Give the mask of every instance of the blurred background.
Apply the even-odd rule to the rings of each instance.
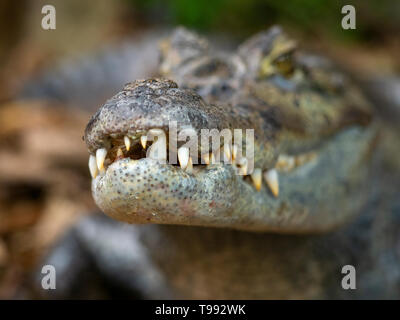
[[[278,23],[303,47],[330,57],[372,88],[369,92],[378,91],[377,100],[400,110],[400,92],[398,79],[400,72],[400,0],[343,1],[298,0],[286,1],[262,0],[216,0],[212,1],[156,0],[143,1],[135,0],[71,0],[65,1],[45,0],[1,0],[0,5],[0,299],[33,297],[28,290],[32,270],[60,236],[81,217],[96,211],[90,192],[90,177],[87,166],[88,155],[82,137],[85,126],[91,115],[105,99],[117,92],[125,82],[156,74],[158,58],[157,44],[176,26],[181,25],[194,29],[208,37],[221,48],[229,50],[251,35]],[[341,26],[341,9],[346,3],[356,6],[357,30],[343,30]],[[42,7],[47,3],[56,7],[56,30],[42,30]],[[384,91],[390,87],[390,94]]]

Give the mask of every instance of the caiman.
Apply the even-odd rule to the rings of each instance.
[[[205,39],[181,27],[162,43],[159,77],[128,83],[121,91],[105,102],[89,121],[83,136],[89,152],[89,167],[92,178],[92,193],[97,205],[108,217],[135,225],[122,224],[100,216],[88,218],[73,228],[46,262],[59,268],[60,292],[68,292],[72,286],[71,266],[79,259],[78,275],[85,267],[83,256],[88,253],[91,261],[110,283],[143,298],[258,299],[400,298],[400,238],[398,232],[400,224],[400,206],[397,177],[384,167],[380,149],[380,124],[374,108],[352,79],[328,60],[299,50],[296,43],[277,27],[251,37],[231,53],[213,51]],[[204,129],[229,132],[253,130],[253,144],[243,138],[202,145],[192,151],[185,139],[172,143],[179,136],[201,137]],[[354,266],[356,273],[356,289],[342,288],[342,268],[346,265]],[[57,259],[61,254],[69,256],[69,261]]]

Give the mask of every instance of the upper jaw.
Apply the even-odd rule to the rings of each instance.
[[[242,115],[234,111],[231,105],[217,106],[207,104],[197,94],[190,90],[178,89],[176,84],[170,80],[151,79],[132,82],[119,93],[107,101],[90,120],[85,131],[85,140],[91,156],[88,166],[93,168],[92,176],[96,175],[96,162],[99,170],[103,170],[103,164],[107,156],[109,161],[106,165],[126,155],[134,160],[148,156],[149,148],[144,155],[140,147],[143,138],[148,141],[159,141],[154,139],[158,135],[151,132],[160,131],[164,136],[162,145],[167,151],[167,156],[176,153],[179,160],[179,150],[183,143],[189,141],[189,136],[195,136],[197,143],[197,151],[190,150],[190,159],[185,154],[185,150],[181,150],[185,161],[180,161],[181,167],[186,168],[187,161],[191,159],[194,164],[198,163],[207,164],[211,161],[213,153],[220,154],[221,160],[226,153],[227,162],[236,161],[237,165],[242,167],[244,163],[243,157],[238,158],[234,156],[232,140],[227,149],[221,148],[222,138],[219,144],[203,143],[202,130],[206,129],[220,132],[228,130],[233,138],[233,129],[242,129],[244,142],[240,139],[240,153],[247,148],[247,135],[246,131],[248,126],[254,126],[260,137],[260,126]],[[255,165],[264,170],[271,168],[267,165],[275,160],[275,156],[261,157],[255,149]],[[258,139],[254,144],[255,148],[260,148]],[[277,148],[270,148],[272,155]],[[245,174],[252,171],[253,166],[250,170],[244,170]],[[166,160],[166,155],[162,158],[157,157],[157,159]],[[175,162],[171,164],[179,164]]]
[[[228,128],[232,125],[231,120],[228,116],[229,107],[225,108],[206,105],[199,95],[190,90],[177,89],[177,85],[170,80],[151,79],[149,80],[136,81],[125,86],[123,90],[105,103],[90,120],[85,130],[84,139],[90,153],[94,154],[98,148],[110,148],[110,139],[125,136],[123,135],[133,136],[156,127],[168,131],[169,127],[175,123],[178,131],[190,128],[199,134],[201,129],[219,129]]]

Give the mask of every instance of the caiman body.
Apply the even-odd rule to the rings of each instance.
[[[391,298],[399,296],[399,274],[393,271],[399,266],[399,253],[392,249],[400,244],[397,234],[399,214],[391,177],[380,165],[378,129],[371,107],[356,86],[326,60],[298,53],[294,44],[277,27],[249,39],[233,54],[215,54],[210,51],[205,40],[183,29],[178,29],[162,47],[161,74],[165,78],[134,81],[105,103],[91,119],[85,131],[85,140],[91,155],[89,164],[93,178],[92,190],[95,201],[105,213],[115,219],[136,224],[150,223],[158,225],[124,226],[98,218],[76,227],[76,234],[110,279],[118,272],[115,282],[138,292],[145,298],[368,298],[380,297]],[[174,149],[165,141],[169,156],[159,157],[145,152],[156,144],[148,141],[152,132],[162,132],[170,138],[170,121],[177,122],[177,133],[187,130],[200,136],[201,129],[254,129],[254,168],[249,169],[239,161],[249,155],[234,155],[234,146],[201,147],[194,153],[179,158],[178,166],[164,163],[181,149],[182,142]],[[341,285],[342,267],[347,264],[354,265],[357,271],[357,290],[344,290]],[[210,159],[225,152],[231,163],[217,163]],[[243,140],[243,150],[249,146]]]

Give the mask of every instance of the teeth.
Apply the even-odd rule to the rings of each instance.
[[[274,169],[270,169],[272,170],[269,170],[264,173],[264,178],[272,193],[275,197],[278,197],[279,193],[279,185],[278,174],[276,170]]]
[[[232,160],[235,160],[237,157],[238,149],[237,145],[234,144],[232,147]]]
[[[313,161],[316,157],[317,156],[315,152],[311,152],[295,157],[295,166],[301,166],[307,163],[308,162]]]
[[[219,149],[214,150],[213,154],[214,156],[214,163],[217,163],[217,161],[219,162],[223,161],[223,152],[222,153],[221,155],[221,151],[223,151],[220,147]]]
[[[130,140],[128,136],[124,136],[124,141],[126,148],[127,151],[131,150],[130,149]]]
[[[231,148],[229,144],[224,144],[224,150],[225,160],[226,158],[227,162],[230,162],[232,156],[231,153]]]
[[[210,158],[210,162],[211,164],[215,164],[216,162],[216,161],[215,157],[214,152],[211,152]]]
[[[216,164],[217,162],[216,160],[219,155],[220,157],[220,153],[219,150],[216,150],[209,153],[203,154],[202,156],[204,160],[205,164],[209,165],[210,164]]]
[[[107,153],[107,150],[105,148],[101,148],[96,151],[96,158],[97,166],[99,170],[103,170],[104,168],[104,161],[106,157]]]
[[[98,170],[96,162],[96,157],[92,155],[90,155],[88,164],[90,173],[92,177],[92,178],[96,178],[97,174],[98,174]]]
[[[193,169],[193,164],[192,159],[190,156],[189,158],[186,169],[185,168],[186,172],[191,173],[192,173]]]
[[[295,161],[295,158],[291,156],[281,155],[280,154],[277,160],[277,163],[275,164],[275,168],[281,171],[288,171],[293,170],[296,164]]]
[[[117,154],[117,158],[123,158],[123,152],[121,148],[118,148]]]
[[[147,136],[143,135],[140,137],[140,141],[143,148],[146,149],[147,140]]]
[[[245,158],[240,158],[242,159],[237,159],[237,164],[240,168],[239,169],[239,173],[242,175],[247,175],[248,167],[247,159]]]
[[[204,160],[204,163],[208,165],[209,163],[210,165],[210,155],[211,154],[207,153],[202,155]]]
[[[278,157],[275,167],[278,171],[289,172],[295,169],[300,166],[304,165],[309,162],[313,161],[317,155],[313,152],[309,152],[304,154],[293,156],[286,155],[282,154]]]
[[[262,170],[259,168],[255,168],[252,174],[251,175],[252,180],[255,187],[257,191],[260,191],[262,183]]]
[[[189,160],[189,149],[186,147],[182,147],[178,149],[178,157],[181,168],[184,169],[187,167]]]

